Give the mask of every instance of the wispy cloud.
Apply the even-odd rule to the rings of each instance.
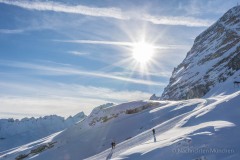
[[[79,56],[89,55],[89,53],[76,51],[68,51],[67,53],[74,55]]]
[[[152,15],[145,13],[138,15],[134,14],[130,14],[133,12],[131,11],[125,11],[123,12],[120,8],[112,7],[108,8],[90,7],[82,5],[78,5],[74,6],[68,5],[62,3],[47,1],[48,2],[23,0],[24,1],[16,0],[13,1],[9,0],[0,0],[0,3],[17,6],[23,8],[31,10],[61,12],[68,13],[86,15],[86,16],[105,17],[112,18],[122,20],[127,20],[134,19],[146,21],[150,22],[154,24],[175,25],[182,25],[186,26],[203,27],[208,26],[212,24],[212,21],[203,19],[197,19],[199,18],[181,16],[181,17],[175,16],[177,17],[169,16],[158,16]]]
[[[97,44],[110,45],[125,46],[131,46],[135,45],[131,42],[120,42],[108,41],[104,41],[88,40],[52,40],[58,42],[74,43],[89,44]]]
[[[0,61],[1,66],[2,65],[26,69],[35,70],[39,72],[34,72],[34,74],[38,74],[55,75],[78,75],[95,77],[111,79],[121,81],[126,81],[124,82],[139,84],[157,86],[163,86],[167,85],[165,83],[157,82],[149,80],[145,80],[128,77],[123,77],[114,75],[111,73],[100,72],[85,70],[83,70],[75,68],[61,66],[61,67],[41,65],[29,63],[15,62],[11,62],[11,63],[4,61]]]
[[[0,33],[5,34],[12,34],[23,33],[24,31],[25,30],[19,29],[12,29],[14,30],[8,29],[0,29]]]
[[[20,0],[22,1],[17,0],[11,1],[13,0],[0,0],[1,3],[3,3],[16,6],[27,9],[31,10],[48,11],[62,12],[69,13],[79,14],[91,16],[103,17],[107,17],[119,19],[126,19],[127,17],[122,15],[122,11],[118,8],[101,8],[91,7],[80,5],[73,6],[67,5],[60,3],[48,1],[46,2],[36,1]]]
[[[79,97],[84,98],[91,98],[112,101],[119,102],[136,100],[149,98],[150,93],[138,91],[120,90],[116,90],[108,88],[91,86],[87,86],[76,84],[58,83],[46,81],[35,81],[38,83],[34,84],[30,84],[17,82],[10,83],[12,82],[0,82],[0,86],[5,89],[0,93],[3,93],[8,90],[10,94],[14,94],[19,93],[16,95],[21,95],[21,94],[30,96],[30,95],[34,96],[36,95],[39,97],[46,97],[53,98],[57,96],[64,98],[71,97],[75,97],[75,98]],[[13,90],[17,90],[21,92],[16,92]]]
[[[72,43],[87,44],[91,44],[108,45],[125,46],[134,47],[132,46],[137,45],[133,42],[128,42],[112,41],[104,41],[88,40],[54,40],[52,41],[59,42]],[[153,45],[153,48],[158,49],[189,49],[189,46],[185,45],[160,45],[162,46],[157,45]]]
[[[143,18],[145,20],[151,22],[155,24],[175,25],[179,25],[195,27],[200,27],[198,26],[206,27],[210,26],[213,22],[214,21],[209,20],[194,18],[194,17],[176,16],[160,16],[144,15]]]
[[[110,102],[119,103],[136,100],[147,99],[149,98],[151,94],[146,92],[137,91],[121,90],[115,90],[107,88],[89,86],[85,86],[76,84],[68,84],[49,82],[43,82],[38,82],[34,84],[29,84],[16,82],[12,83],[8,82],[0,82],[0,86],[2,90],[0,92],[0,102],[3,107],[0,108],[0,115],[3,119],[3,117],[10,118],[8,117],[22,118],[27,115],[30,116],[37,116],[53,114],[58,114],[66,117],[77,113],[83,111],[88,115],[94,107],[104,103]],[[38,115],[35,114],[38,113]]]

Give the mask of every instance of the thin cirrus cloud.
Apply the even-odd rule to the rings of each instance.
[[[135,45],[131,42],[120,42],[108,41],[104,41],[88,40],[54,40],[52,41],[61,42],[74,43],[89,44],[97,44],[110,45],[125,46],[131,46]]]
[[[45,2],[37,1],[30,1],[26,0],[22,1],[17,0],[13,1],[7,0],[0,0],[0,3],[16,6],[30,10],[47,11],[61,12],[68,13],[86,15],[86,16],[105,17],[112,18],[122,20],[136,19],[150,22],[154,24],[174,25],[178,25],[200,27],[204,27],[208,26],[212,24],[212,21],[203,19],[193,18],[195,17],[173,16],[155,16],[148,14],[144,13],[139,16],[129,14],[127,11],[123,12],[120,8],[113,7],[107,8],[91,7],[80,5],[72,6],[61,3],[53,2],[49,1]]]
[[[0,33],[5,34],[12,34],[23,33],[24,31],[25,30],[19,29],[11,29],[13,30],[9,29],[0,29]]]
[[[88,44],[105,45],[110,45],[123,46],[127,46],[132,47],[136,44],[133,42],[128,42],[112,41],[104,41],[88,40],[54,40],[52,41],[59,42],[71,43]],[[156,49],[189,49],[189,46],[185,45],[163,45],[159,46],[160,45],[156,46],[152,46]]]
[[[81,14],[83,15],[101,17],[107,17],[119,19],[127,19],[127,17],[123,15],[120,9],[116,8],[101,8],[91,7],[80,5],[75,6],[65,5],[61,3],[54,2],[48,1],[49,2],[34,1],[22,0],[24,1],[14,0],[16,1],[8,0],[0,0],[0,2],[5,4],[12,5],[27,9],[31,10],[46,11],[62,12],[67,13]]]
[[[68,51],[67,53],[74,55],[79,56],[89,55],[89,53],[76,51]]]
[[[154,24],[159,24],[176,25],[180,25],[192,27],[206,27],[210,26],[213,22],[214,21],[202,19],[198,19],[193,17],[175,16],[176,17],[170,16],[160,16],[144,15],[142,19],[153,23]]]
[[[54,75],[79,75],[86,76],[103,78],[116,80],[120,81],[124,81],[129,83],[146,85],[153,86],[164,86],[167,84],[149,80],[145,80],[128,77],[113,75],[113,73],[109,73],[92,71],[91,72],[86,70],[78,69],[69,67],[49,66],[36,64],[28,63],[3,61],[0,61],[0,64],[6,66],[14,67],[19,68],[29,69],[37,71],[38,72],[34,72],[34,74]]]
[[[108,88],[102,87],[88,86],[76,84],[59,83],[44,81],[37,81],[37,83],[35,84],[30,84],[18,82],[0,82],[0,86],[5,90],[1,92],[8,91],[9,94],[4,94],[7,95],[21,96],[24,95],[28,96],[45,97],[54,98],[59,97],[59,98],[63,97],[68,98],[75,98],[79,97],[84,98],[88,98],[102,100],[107,100],[117,102],[131,101],[133,100],[150,98],[148,97],[152,94],[146,92],[138,91],[120,90],[116,90]],[[15,90],[18,90],[22,92],[15,92]]]

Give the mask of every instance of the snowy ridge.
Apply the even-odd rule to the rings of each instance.
[[[216,85],[225,81],[234,74],[240,69],[240,26],[240,6],[236,6],[223,15],[219,20],[196,38],[193,46],[183,61],[178,67],[174,69],[169,85],[165,89],[161,98],[164,99],[179,100],[184,99],[199,98],[205,95]],[[235,81],[240,81],[239,74],[234,77]]]
[[[16,119],[17,120],[11,119],[0,119],[0,140],[1,144],[0,147],[0,151],[2,151],[18,146],[49,135],[58,131],[60,131],[75,124],[76,123],[84,119],[87,116],[82,112],[81,112],[72,117],[73,116],[71,116],[66,119],[62,117],[56,115],[46,116],[38,118],[24,118],[20,120]]]

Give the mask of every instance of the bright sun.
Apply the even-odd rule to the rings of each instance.
[[[150,44],[147,43],[143,41],[141,42],[135,43],[133,47],[133,50],[132,55],[135,60],[139,63],[141,64],[145,64],[149,62],[152,58],[154,54],[154,47]]]

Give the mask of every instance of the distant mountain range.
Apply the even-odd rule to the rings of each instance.
[[[27,143],[44,137],[67,128],[84,119],[87,116],[82,112],[81,112],[72,117],[73,116],[71,116],[66,119],[62,117],[55,115],[48,116],[37,118],[24,118],[20,120],[8,119],[0,119],[0,152]]]

